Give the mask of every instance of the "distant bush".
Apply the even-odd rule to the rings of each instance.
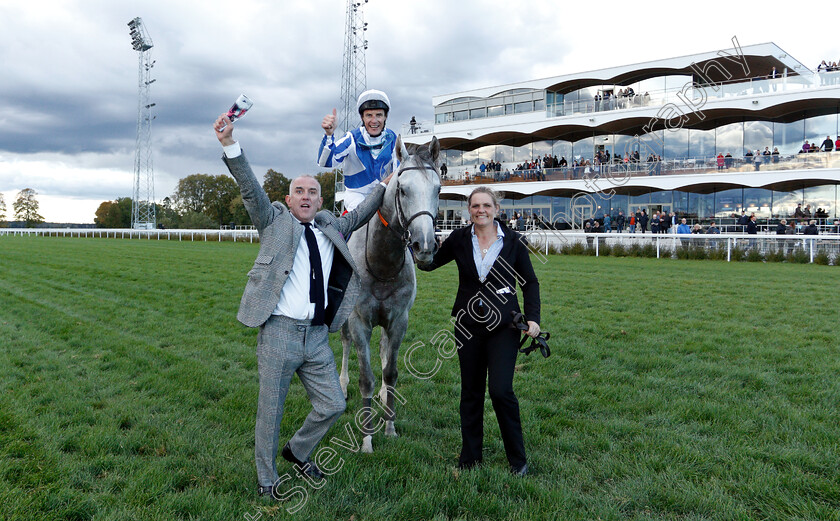
[[[796,248],[793,252],[788,253],[785,258],[787,262],[793,263],[797,263],[806,264],[810,262],[810,258],[809,253],[805,250],[800,248]]]
[[[749,262],[761,262],[765,261],[764,256],[761,252],[757,247],[753,247],[748,250],[746,254],[746,260]]]
[[[827,265],[826,266],[830,264],[830,258],[827,252],[821,249],[814,257],[814,263],[821,265]]]

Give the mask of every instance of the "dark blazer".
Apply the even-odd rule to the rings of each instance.
[[[260,327],[270,316],[279,301],[281,291],[291,271],[295,254],[303,232],[303,227],[297,224],[286,207],[280,202],[271,202],[254,175],[244,154],[232,159],[222,158],[239,185],[244,204],[260,236],[260,249],[253,267],[248,274],[249,279],[242,297],[238,315],[238,320],[248,327]],[[335,246],[335,253],[328,283],[325,320],[330,332],[338,331],[354,307],[360,288],[359,275],[344,239],[349,233],[365,224],[381,205],[385,189],[379,184],[358,208],[337,219],[330,211],[319,211],[314,220],[318,228]]]
[[[504,231],[503,245],[500,253],[488,275],[482,283],[479,279],[473,256],[471,225],[453,231],[443,243],[430,264],[417,266],[422,270],[431,271],[455,259],[459,274],[459,285],[451,314],[457,321],[458,325],[469,327],[482,327],[491,330],[511,324],[511,311],[520,312],[516,289],[517,282],[523,290],[524,312],[526,319],[540,323],[540,307],[539,284],[531,263],[526,238],[497,221]],[[480,302],[486,306],[482,312],[479,307]]]

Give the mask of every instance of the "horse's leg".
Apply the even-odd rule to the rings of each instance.
[[[340,385],[346,401],[348,398],[349,368],[349,355],[352,343],[349,331],[350,331],[350,326],[348,325],[352,319],[352,315],[341,328],[341,341],[343,349],[340,377]]]
[[[373,431],[371,426],[372,420],[372,399],[375,382],[373,373],[370,363],[370,340],[372,328],[369,322],[356,315],[355,310],[352,316],[360,319],[347,322],[349,336],[356,348],[359,371],[359,386],[364,414],[363,424],[361,429],[363,434],[362,451],[366,453],[373,453],[372,438]]]
[[[380,356],[382,364],[382,375],[383,381],[379,396],[380,401],[384,406],[386,413],[385,436],[397,436],[394,424],[395,420],[395,400],[394,391],[398,375],[398,356],[401,343],[407,330],[408,320],[408,309],[393,321],[388,328],[383,328],[380,344]]]

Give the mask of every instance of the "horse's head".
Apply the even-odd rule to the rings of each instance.
[[[395,150],[401,166],[390,183],[382,206],[388,209],[401,230],[417,261],[427,263],[431,261],[437,247],[435,237],[435,222],[437,218],[439,198],[441,183],[437,163],[440,152],[439,141],[433,137],[430,145],[415,147],[412,154],[408,154],[399,136]]]

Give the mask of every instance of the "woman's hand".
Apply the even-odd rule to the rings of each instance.
[[[524,333],[533,338],[535,338],[539,335],[540,331],[540,325],[533,321],[528,321],[527,323],[529,327],[528,331]]]

